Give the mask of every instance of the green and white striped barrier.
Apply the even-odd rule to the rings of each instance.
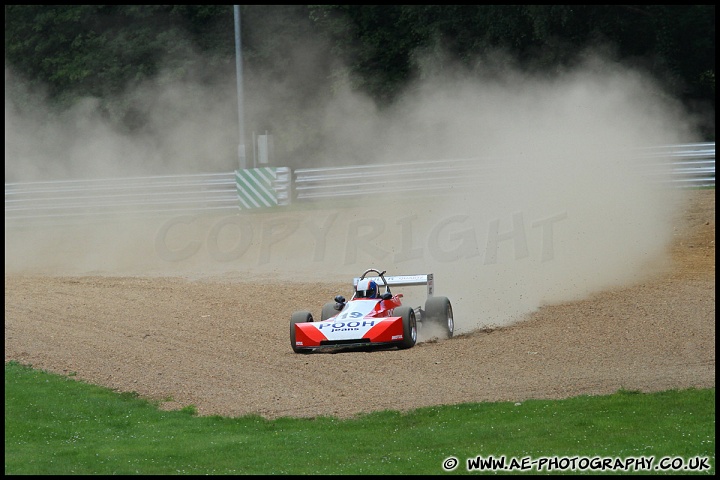
[[[290,169],[286,167],[262,167],[235,171],[238,201],[241,209],[263,208],[289,204],[290,197],[291,175]]]

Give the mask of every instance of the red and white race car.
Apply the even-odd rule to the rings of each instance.
[[[354,293],[349,302],[339,295],[335,297],[335,302],[327,303],[322,308],[320,321],[315,321],[310,311],[297,311],[292,314],[290,322],[290,340],[293,351],[297,353],[307,353],[320,349],[354,348],[365,347],[396,347],[400,349],[412,348],[417,342],[418,323],[435,323],[441,326],[448,338],[452,337],[454,329],[452,307],[447,297],[434,296],[433,274],[393,276],[385,277],[385,272],[372,268],[367,270],[353,281]],[[404,294],[393,294],[390,289],[391,286],[427,285],[427,298],[424,308],[420,307],[414,308],[402,305],[401,299]],[[367,276],[373,272],[378,276]]]

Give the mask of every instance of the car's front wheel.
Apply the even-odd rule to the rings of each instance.
[[[324,321],[338,314],[338,312],[335,308],[336,303],[331,302],[323,305],[321,312],[321,321]]]
[[[398,346],[398,348],[403,349],[411,348],[416,344],[417,338],[417,327],[416,316],[413,308],[406,306],[402,306],[394,309],[394,315],[402,317],[403,333],[403,340]]]
[[[312,314],[308,311],[299,311],[293,313],[291,317],[290,324],[290,340],[292,349],[296,353],[306,353],[310,351],[310,350],[297,347],[296,340],[296,330],[295,325],[299,323],[313,322]]]

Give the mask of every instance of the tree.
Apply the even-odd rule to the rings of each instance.
[[[260,89],[269,81],[314,85],[301,95],[287,95],[288,110],[269,109],[260,102],[247,105],[261,121],[251,127],[260,130],[297,120],[290,112],[311,104],[332,89],[337,79],[349,78],[352,86],[371,95],[380,107],[391,105],[406,86],[421,74],[422,52],[441,50],[451,59],[471,68],[478,58],[501,48],[523,68],[533,71],[550,71],[575,62],[582,51],[595,45],[611,46],[620,61],[643,67],[664,83],[670,91],[695,109],[701,104],[715,112],[715,5],[508,5],[243,5],[243,52],[249,85]],[[29,87],[44,87],[57,108],[65,108],[87,95],[98,98],[109,116],[130,129],[143,128],[142,114],[137,114],[138,107],[120,95],[130,87],[148,81],[174,80],[190,77],[207,82],[234,75],[234,32],[232,5],[165,5],[5,5],[5,60]],[[6,80],[6,95],[24,91]],[[302,48],[312,53],[312,61],[303,62]],[[321,36],[324,42],[306,40],[314,34]],[[714,139],[714,124],[705,134]]]

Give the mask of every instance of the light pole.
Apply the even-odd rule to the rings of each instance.
[[[238,109],[239,142],[238,147],[239,167],[241,170],[247,168],[245,141],[243,103],[243,92],[242,61],[241,33],[240,20],[240,5],[234,5],[235,38],[236,56],[237,89]]]

